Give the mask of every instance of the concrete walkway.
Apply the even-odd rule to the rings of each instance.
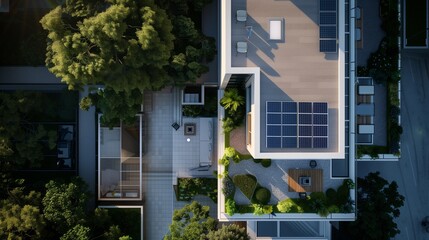
[[[424,217],[429,215],[429,194],[428,190],[429,182],[429,162],[427,158],[429,155],[429,140],[427,137],[429,134],[429,123],[427,119],[429,115],[429,59],[428,55],[403,52],[402,61],[402,119],[403,133],[401,137],[401,145],[402,155],[399,162],[358,162],[358,175],[361,177],[366,176],[368,172],[381,171],[381,176],[391,181],[395,180],[398,184],[400,193],[405,196],[405,205],[400,209],[401,213],[400,217],[396,221],[401,233],[394,238],[399,240],[416,239],[429,239],[429,233],[425,232],[421,225],[421,221]]]

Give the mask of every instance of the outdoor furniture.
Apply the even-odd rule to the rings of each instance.
[[[323,192],[323,170],[321,169],[298,169],[290,168],[292,169],[288,169],[288,191],[291,192]],[[311,179],[309,180],[310,184],[310,186],[305,186],[305,179],[302,179],[301,181],[304,181],[304,186],[300,184],[300,179],[299,178],[302,177],[310,177]]]
[[[358,133],[361,134],[374,134],[374,125],[370,124],[372,125],[359,124],[358,127]]]
[[[246,54],[247,57],[248,46],[247,48],[247,42],[237,42],[236,46],[237,54],[238,56],[238,53],[242,53]]]
[[[299,184],[302,186],[311,186],[311,177],[309,176],[302,176],[300,177],[299,178]]]
[[[273,19],[269,21],[270,41],[271,40],[280,40],[282,39],[283,31],[283,19]]]
[[[236,15],[236,22],[246,22],[247,20],[247,11],[245,10],[237,10]]]
[[[299,194],[299,198],[305,200],[307,197],[307,193],[305,192],[300,192]]]
[[[311,168],[315,168],[317,166],[317,162],[315,160],[311,160],[309,164],[309,165]]]

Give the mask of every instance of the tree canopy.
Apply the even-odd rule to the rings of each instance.
[[[202,240],[227,239],[241,239],[245,240],[250,239],[244,229],[235,225],[231,226],[224,226],[218,230],[216,220],[209,216],[209,206],[203,206],[195,201],[190,204],[186,205],[181,209],[176,209],[173,214],[172,223],[169,227],[169,233],[164,236],[164,240],[194,240],[198,239]]]
[[[80,105],[86,108],[90,102],[104,112],[103,121],[110,126],[119,119],[126,121],[131,119],[139,110],[137,106],[142,103],[144,90],[158,90],[168,85],[195,81],[200,75],[208,70],[203,61],[213,59],[215,51],[214,40],[206,37],[195,26],[194,20],[190,17],[196,10],[200,11],[207,0],[201,1],[175,0],[182,6],[193,5],[192,12],[188,7],[179,15],[175,15],[171,8],[177,7],[165,1],[142,0],[138,1],[130,0],[67,0],[64,4],[57,7],[44,16],[40,22],[45,30],[49,32],[47,49],[46,64],[51,72],[64,81],[70,89],[82,90],[84,86],[103,85],[103,90],[92,94],[93,102],[85,98],[85,103]],[[117,101],[119,99],[119,103],[111,107],[110,103]]]
[[[357,185],[357,190],[358,196],[357,203],[358,209],[357,216],[357,220],[354,222],[347,223],[347,229],[353,239],[363,240],[364,239],[369,240],[373,239],[376,240],[390,239],[396,236],[400,231],[394,221],[400,214],[399,208],[404,205],[404,198],[398,191],[398,184],[394,181],[390,182],[379,176],[379,172],[374,173],[370,173],[364,178],[358,178]]]

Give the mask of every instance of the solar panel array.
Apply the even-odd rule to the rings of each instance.
[[[320,52],[337,52],[337,0],[320,0],[319,23]]]
[[[328,106],[326,102],[280,102],[268,101],[266,104],[266,148],[328,148]]]

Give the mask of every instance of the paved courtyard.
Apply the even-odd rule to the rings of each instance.
[[[280,201],[286,198],[299,198],[298,193],[288,191],[288,169],[292,168],[307,169],[309,168],[309,160],[272,160],[271,166],[267,168],[262,167],[261,163],[254,163],[253,160],[244,160],[237,164],[233,163],[235,162],[230,163],[229,170],[229,175],[232,177],[237,174],[244,174],[248,173],[256,176],[258,183],[262,186],[268,188],[271,192],[271,197],[270,204],[276,204]],[[329,188],[333,188],[335,189],[341,185],[344,179],[332,179],[330,176],[330,160],[318,160],[316,169],[323,169],[323,187],[324,191]],[[235,196],[235,199],[238,204],[248,204],[251,202],[237,189]]]

